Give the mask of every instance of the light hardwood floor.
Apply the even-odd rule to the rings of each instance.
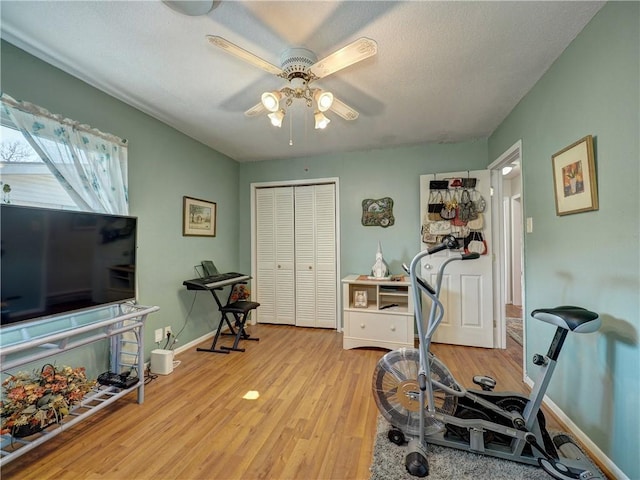
[[[342,334],[333,331],[270,325],[249,326],[250,335],[261,337],[259,342],[241,342],[247,352],[226,355],[189,350],[175,357],[182,362],[171,375],[158,377],[146,386],[144,404],[138,405],[133,394],[3,467],[2,479],[214,479],[218,480],[253,479],[368,479],[378,411],[371,390],[372,373],[378,360],[387,351],[379,349],[342,350]],[[470,387],[472,374],[487,374],[499,379],[498,389],[528,393],[528,388],[522,383],[521,354],[518,349],[496,350],[434,345],[434,350],[461,383]],[[248,391],[260,392],[257,400],[242,399]],[[549,428],[562,428],[548,414]]]

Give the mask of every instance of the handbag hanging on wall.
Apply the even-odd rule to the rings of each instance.
[[[472,189],[475,188],[477,179],[475,178],[463,178],[462,181],[462,187],[464,188],[468,188]]]
[[[464,250],[466,254],[473,253],[477,253],[481,255],[486,255],[488,251],[487,243],[483,236],[482,232],[472,231],[469,236],[465,238],[464,245]]]
[[[456,210],[458,205],[454,195],[452,195],[448,190],[445,195],[445,199],[443,208],[441,209],[440,214],[441,218],[445,220],[450,220],[456,217]]]
[[[474,204],[471,200],[470,192],[465,188],[462,193],[459,207],[459,214],[462,221],[468,222],[477,218],[478,214],[475,208]]]
[[[460,214],[460,206],[458,206],[456,210],[456,214],[455,218],[451,220],[452,227],[453,226],[461,227],[467,225],[467,222],[461,219]]]
[[[445,235],[451,233],[451,224],[449,221],[441,220],[440,221],[430,222],[428,225],[428,232],[435,235]]]
[[[430,192],[430,197],[429,202],[427,207],[428,215],[428,219],[432,221],[436,221],[441,220],[440,212],[444,206],[444,203],[441,191],[437,190]]]
[[[483,215],[482,213],[476,213],[476,218],[468,222],[467,225],[471,230],[482,230],[484,226],[484,222]]]
[[[475,191],[474,192],[473,199],[473,203],[477,212],[483,212],[486,208],[486,202],[484,198],[479,192]]]
[[[447,190],[449,186],[449,182],[446,180],[432,180],[429,182],[429,186],[430,190]]]

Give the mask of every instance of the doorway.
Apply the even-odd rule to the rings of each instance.
[[[492,204],[496,213],[495,230],[495,249],[498,254],[496,260],[494,298],[496,317],[496,345],[500,348],[504,348],[524,366],[526,329],[526,322],[524,322],[524,282],[523,241],[524,227],[521,164],[522,165],[520,140],[506,151],[488,167],[491,171],[493,192]]]
[[[523,249],[522,242],[522,206],[520,190],[521,182],[519,161],[508,174],[502,176],[504,201],[508,208],[508,215],[505,219],[505,234],[508,245],[504,252],[505,276],[505,287],[506,295],[504,308],[506,332],[506,348],[513,350],[513,354],[522,355],[524,343],[522,288],[523,275],[522,260],[522,253]]]

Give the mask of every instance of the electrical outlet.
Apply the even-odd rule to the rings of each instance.
[[[158,343],[163,341],[163,329],[159,328],[161,329],[156,329],[154,333],[155,337],[155,342]]]
[[[172,336],[172,331],[171,326],[166,326],[164,330],[164,337],[167,338],[167,336]]]

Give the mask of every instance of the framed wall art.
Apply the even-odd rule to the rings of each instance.
[[[183,198],[183,236],[201,236],[216,237],[216,203],[185,196]]]
[[[363,226],[380,226],[384,228],[388,227],[394,224],[395,220],[393,214],[393,200],[389,197],[385,197],[380,199],[364,199],[362,202],[362,217],[361,222]]]
[[[588,135],[553,155],[552,159],[556,212],[558,216],[596,210],[598,209],[598,202],[593,143],[592,135]]]

